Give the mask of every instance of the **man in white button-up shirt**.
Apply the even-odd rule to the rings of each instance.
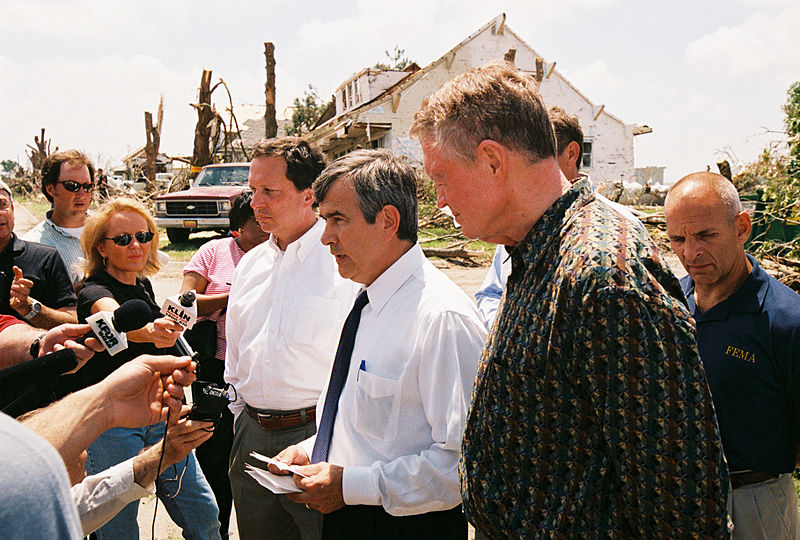
[[[457,460],[476,369],[487,332],[472,300],[426,259],[417,241],[416,173],[412,167],[383,151],[355,151],[331,164],[313,186],[326,225],[322,240],[335,256],[340,274],[365,287],[369,299],[361,314],[346,378],[338,403],[327,461],[309,465],[315,442],[313,437],[280,453],[279,460],[299,465],[308,478],[294,477],[304,493],[289,496],[325,513],[322,538],[466,538],[467,528],[460,506]],[[329,385],[317,405],[318,424],[322,416]]]
[[[320,151],[298,137],[263,141],[256,145],[249,175],[254,215],[262,229],[271,234],[270,239],[249,251],[237,266],[229,296],[226,327],[227,345],[225,380],[236,387],[238,398],[230,407],[235,416],[233,444],[229,471],[239,533],[242,539],[319,539],[321,520],[320,513],[267,491],[245,472],[245,462],[252,451],[271,456],[287,446],[313,435],[316,431],[314,408],[327,379],[336,349],[338,334],[352,302],[356,288],[338,275],[334,259],[319,240],[325,224],[318,220],[313,207],[314,199],[311,186],[324,167],[324,159]]]

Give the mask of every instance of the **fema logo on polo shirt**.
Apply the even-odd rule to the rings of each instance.
[[[738,348],[734,346],[728,345],[725,349],[724,355],[738,359],[743,360],[750,363],[755,363],[756,358],[754,353]]]

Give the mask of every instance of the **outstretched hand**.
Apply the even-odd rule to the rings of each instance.
[[[120,367],[100,383],[103,387],[103,397],[106,402],[106,409],[110,415],[110,424],[115,427],[138,427],[166,420],[168,411],[171,411],[171,418],[176,422],[180,414],[184,389],[196,379],[194,372],[196,365],[189,357],[160,356],[142,355]]]
[[[87,338],[84,344],[80,344],[75,341],[91,331],[91,327],[87,324],[62,324],[51,329],[40,339],[39,356],[45,355],[61,349],[67,348],[74,351],[79,362],[78,367],[70,373],[76,371],[82,367],[88,359],[92,357],[96,352],[100,352],[104,350],[103,346],[96,338],[92,337]]]

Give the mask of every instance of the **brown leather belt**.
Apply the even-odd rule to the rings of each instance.
[[[315,406],[302,410],[285,414],[271,414],[263,413],[246,404],[246,409],[249,415],[261,425],[261,427],[267,430],[282,430],[306,424],[315,420],[315,414],[316,408]]]
[[[746,472],[731,473],[730,477],[732,488],[736,489],[744,486],[763,482],[771,479],[778,478],[780,474],[768,473],[764,473],[756,471],[748,471]]]

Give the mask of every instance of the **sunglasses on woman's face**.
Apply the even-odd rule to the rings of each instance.
[[[154,238],[154,233],[149,231],[141,231],[132,235],[127,233],[121,234],[114,237],[106,237],[106,239],[111,239],[117,246],[126,246],[130,244],[133,238],[135,238],[139,244],[145,244],[150,242]]]
[[[79,183],[75,181],[71,180],[65,181],[59,181],[58,183],[62,184],[66,190],[73,193],[78,192],[82,187],[85,192],[89,193],[93,190],[95,186],[93,182],[85,183]]]

